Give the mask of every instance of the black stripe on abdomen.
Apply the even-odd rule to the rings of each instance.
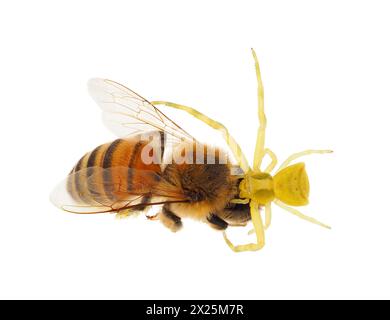
[[[88,192],[86,186],[86,180],[85,182],[86,175],[84,175],[83,172],[79,172],[87,167],[86,166],[90,154],[87,153],[87,154],[82,157],[77,164],[74,171],[75,176],[74,177],[75,190],[77,195],[83,202],[88,203],[89,203],[90,198],[88,196]]]
[[[129,169],[127,177],[127,191],[131,192],[133,183],[134,173],[134,169],[133,167],[139,153],[140,148],[143,146],[143,143],[140,141],[136,143],[133,149],[132,154],[129,161],[128,165]]]
[[[106,151],[105,155],[104,155],[102,167],[106,170],[103,170],[103,184],[104,190],[106,194],[109,199],[114,200],[114,198],[112,194],[112,175],[111,170],[114,153],[120,144],[126,140],[120,139],[118,139],[111,143],[111,144]]]
[[[80,202],[80,198],[77,194],[77,191],[75,185],[75,167],[73,167],[73,168],[69,174],[67,180],[67,191],[76,202]]]
[[[100,145],[92,151],[89,157],[87,164],[87,185],[89,193],[90,193],[95,200],[100,199],[102,198],[98,187],[97,189],[96,182],[97,180],[95,168],[96,167],[100,168],[100,163],[98,163],[99,159],[101,159],[101,155],[97,160],[97,156],[100,151],[106,146],[104,145]],[[94,173],[95,173],[95,176],[91,177]]]
[[[96,158],[99,151],[104,145],[100,145],[92,151],[88,160],[87,165],[88,168],[96,166],[100,165],[96,163]]]

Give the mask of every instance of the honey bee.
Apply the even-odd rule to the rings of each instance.
[[[56,187],[51,195],[52,202],[65,211],[88,214],[109,212],[114,213],[121,217],[147,211],[151,206],[160,205],[162,210],[154,216],[146,216],[152,220],[159,220],[166,227],[175,232],[182,228],[182,218],[193,218],[206,223],[217,230],[223,230],[224,239],[230,248],[236,252],[261,249],[265,245],[264,231],[271,224],[271,203],[273,202],[301,218],[324,227],[329,227],[289,206],[300,206],[308,204],[309,184],[304,163],[289,164],[303,155],[318,153],[327,153],[331,150],[309,150],[291,155],[281,166],[273,177],[271,173],[277,162],[275,154],[269,149],[264,147],[266,122],[263,99],[263,88],[257,56],[252,48],[258,83],[258,105],[259,127],[253,168],[250,167],[240,147],[224,126],[196,110],[187,106],[165,101],[154,101],[150,102],[121,84],[107,79],[91,79],[88,84],[90,94],[103,111],[103,118],[105,125],[120,137],[116,140],[99,146],[84,155],[75,165],[65,180]],[[222,133],[236,161],[235,165],[230,158],[227,151],[199,142],[177,124],[158,109],[156,105],[163,105],[184,111]],[[224,231],[230,226],[245,226],[251,219],[254,228],[251,232],[256,234],[257,242],[243,245],[233,245]],[[265,170],[261,170],[262,159],[267,155],[271,158],[271,162]],[[260,208],[264,208],[265,223],[260,214]]]

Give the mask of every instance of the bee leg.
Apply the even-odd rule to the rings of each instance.
[[[135,215],[143,211],[147,208],[147,205],[150,201],[151,197],[150,195],[146,195],[142,197],[141,202],[137,205],[130,209],[125,209],[121,210],[116,214],[116,218],[120,219],[130,217],[128,216]]]
[[[234,222],[230,223],[229,221],[229,226],[234,227],[245,227],[247,224],[247,222]]]
[[[145,215],[147,219],[152,221],[159,220],[159,217],[160,213],[156,213],[156,214],[149,216],[150,215]]]
[[[225,221],[216,215],[214,214],[210,214],[207,218],[207,220],[210,226],[215,229],[220,230],[225,230],[228,226],[229,224]]]
[[[144,211],[147,207],[147,205],[150,201],[152,197],[150,196],[152,195],[146,195],[142,197],[140,204],[136,206],[136,210],[139,211]]]
[[[163,224],[165,226],[173,232],[176,232],[182,228],[182,225],[181,218],[174,214],[170,209],[168,204],[165,204],[162,209],[162,213],[158,215],[159,219]]]
[[[234,203],[230,203],[225,209],[218,213],[218,216],[224,220],[230,225],[228,226],[245,226],[247,223],[251,218],[250,213],[250,209],[249,204]]]
[[[133,213],[135,212],[129,209],[124,209],[119,211],[116,214],[115,218],[120,219],[127,218]]]

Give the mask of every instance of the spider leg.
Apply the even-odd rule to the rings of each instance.
[[[274,203],[280,207],[300,218],[307,221],[318,225],[328,229],[331,229],[331,227],[319,221],[312,217],[305,215],[298,210],[294,208],[288,206],[279,200],[274,200]]]
[[[277,158],[276,156],[270,149],[266,148],[264,154],[264,156],[267,155],[271,158],[271,162],[270,163],[266,168],[264,171],[264,172],[269,173],[274,169],[277,164]]]
[[[276,173],[287,167],[291,162],[303,156],[314,154],[322,154],[331,153],[334,151],[330,150],[313,150],[309,149],[311,150],[306,150],[301,152],[295,153],[288,157],[280,166],[277,170]]]
[[[265,132],[267,123],[266,118],[264,111],[264,91],[259,64],[256,53],[252,48],[252,54],[255,62],[255,66],[258,88],[257,87],[258,103],[258,116],[259,124],[256,144],[254,156],[253,166],[254,170],[260,171],[261,164],[263,159],[266,152],[264,148],[265,142]]]
[[[239,145],[235,140],[230,134],[227,129],[224,125],[208,117],[204,114],[200,112],[193,108],[183,105],[171,102],[163,101],[152,101],[151,103],[154,105],[163,105],[184,111],[216,130],[220,131],[223,135],[224,139],[235,157],[239,165],[244,172],[248,172],[250,168],[248,162]]]
[[[265,221],[264,228],[266,231],[269,227],[271,223],[272,213],[271,207],[271,203],[265,205]],[[252,230],[248,231],[248,235],[255,233],[255,231],[254,229],[250,229]]]
[[[255,201],[251,201],[250,205],[252,222],[253,223],[257,241],[256,243],[251,243],[243,245],[234,245],[228,238],[224,230],[223,235],[225,241],[232,251],[237,252],[252,251],[256,251],[262,249],[265,244],[264,228],[262,220],[260,214],[259,210],[259,206]]]

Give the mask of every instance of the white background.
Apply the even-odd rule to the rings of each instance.
[[[6,1],[0,4],[1,171],[0,252],[0,298],[117,298],[124,299],[219,298],[240,299],[299,298],[390,298],[390,232],[388,150],[390,93],[389,4],[385,1],[75,1],[37,1]],[[256,84],[250,47],[255,47],[260,60],[265,90],[268,122],[267,143],[282,160],[294,152],[309,148],[333,148],[335,154],[308,157],[306,161],[312,187],[310,205],[301,210],[333,226],[329,231],[303,221],[275,207],[273,222],[266,234],[266,246],[262,251],[238,254],[231,252],[219,233],[202,224],[186,220],[182,231],[174,235],[157,222],[150,222],[143,218],[119,220],[110,215],[74,215],[60,211],[49,202],[48,196],[53,186],[66,175],[74,164],[86,151],[115,138],[101,123],[99,110],[88,96],[85,84],[90,77],[107,77],[127,85],[151,100],[162,99],[188,104],[223,122],[241,144],[248,157],[252,159],[256,132]]]

